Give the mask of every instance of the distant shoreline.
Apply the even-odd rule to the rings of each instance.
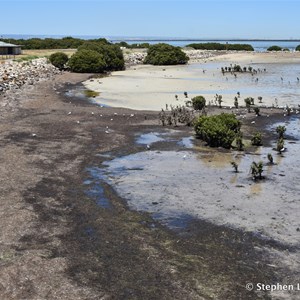
[[[186,47],[190,44],[197,43],[201,44],[206,43],[233,44],[245,44],[253,46],[254,51],[261,52],[267,51],[268,48],[274,46],[278,46],[283,49],[287,49],[291,51],[295,51],[300,44],[300,39],[253,39],[255,38],[250,39],[232,38],[233,39],[223,38],[225,39],[219,38],[215,39],[211,38],[202,38],[204,39],[194,38],[170,37],[138,36],[133,37],[129,36],[83,36],[75,36],[75,35],[71,38],[85,40],[104,38],[113,43],[119,43],[124,42],[130,45],[133,44],[140,44],[147,43],[149,44],[164,43],[179,47]],[[43,40],[51,38],[61,40],[67,36],[57,35],[28,35],[0,34],[0,39],[5,39],[9,42],[16,44],[22,44],[22,40],[39,39]]]
[[[33,38],[61,38],[69,36],[76,38],[90,39],[91,38],[105,38],[112,41],[145,41],[145,42],[149,41],[153,42],[166,41],[182,41],[180,42],[188,41],[215,42],[239,42],[243,41],[254,42],[300,42],[300,38],[292,39],[282,39],[254,38],[248,39],[250,38],[190,38],[168,37],[146,37],[140,36],[135,37],[125,36],[109,36],[87,35],[52,35],[44,34],[46,35],[26,34],[12,34],[0,33],[0,38],[22,38],[26,39]]]
[[[110,39],[110,40],[115,42],[126,41],[135,42],[133,41],[153,42],[161,42],[165,41],[176,42],[187,42],[191,41],[196,42],[196,41],[201,42],[245,42],[243,41],[250,42],[300,42],[300,39],[292,39],[294,40],[288,39],[166,39],[143,39],[133,38],[123,39],[119,38],[121,39]]]

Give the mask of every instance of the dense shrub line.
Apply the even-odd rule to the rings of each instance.
[[[68,36],[61,38],[38,38],[22,39],[4,38],[0,39],[5,42],[14,44],[18,45],[22,45],[22,49],[75,49],[87,42],[102,42],[109,43],[106,39],[102,38],[96,39],[91,39],[87,40]],[[195,49],[204,50],[233,50],[254,51],[253,47],[248,44],[225,44],[219,43],[209,42],[207,43],[195,43],[189,44],[185,47],[191,47]],[[148,42],[128,44],[127,42],[123,41],[115,44],[120,47],[125,47],[129,49],[140,48],[148,48],[151,46]],[[275,47],[271,45],[267,51],[275,51],[271,47]],[[296,51],[300,51],[300,44],[295,49]],[[283,50],[279,46],[274,46],[279,48],[279,50]]]
[[[279,46],[275,45],[271,46],[266,50],[269,51],[289,51],[289,49],[287,48],[283,48]],[[298,46],[297,46],[295,50],[297,51],[299,51],[299,49],[297,50],[297,49],[300,45]]]
[[[111,44],[107,40],[103,38],[95,39],[87,39],[89,40],[84,39],[69,37],[64,37],[62,38],[47,38],[43,39],[41,38],[19,39],[11,39],[13,38],[5,39],[1,39],[2,41],[18,45],[22,45],[22,49],[28,50],[29,49],[75,49],[87,42],[96,42],[94,43],[102,42],[107,44]],[[129,44],[123,41],[115,44],[120,47],[125,47],[129,49],[142,48],[149,48],[150,44],[148,43],[137,43]]]
[[[212,43],[191,43],[193,44],[188,44],[187,47],[191,47],[197,50],[225,50],[244,51],[254,51],[254,48],[249,44],[230,44]]]
[[[60,39],[50,38],[41,39],[41,38],[19,39],[0,39],[5,42],[14,44],[18,45],[22,45],[22,49],[26,49],[24,50],[31,49],[75,49],[86,42],[86,40],[70,37],[65,37]],[[103,39],[97,39],[95,40],[90,40],[97,42],[107,40]]]

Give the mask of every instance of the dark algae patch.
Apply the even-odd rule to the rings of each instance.
[[[84,95],[89,98],[94,98],[100,95],[100,93],[92,90],[87,89],[85,90],[84,91]]]
[[[81,201],[82,197],[79,193],[73,213],[73,224],[77,224],[67,235],[63,237],[68,246],[61,255],[69,257],[71,264],[68,271],[69,275],[81,285],[88,285],[105,292],[105,294],[113,295],[114,299],[264,299],[272,299],[266,294],[256,294],[245,290],[244,285],[249,282],[273,282],[277,280],[273,268],[266,266],[270,262],[268,256],[264,250],[255,250],[264,246],[264,242],[241,232],[218,226],[205,222],[194,222],[179,235],[157,224],[147,215],[128,210],[122,203],[123,201],[110,188],[106,187],[108,196],[114,205],[114,210],[102,210],[92,201]]]

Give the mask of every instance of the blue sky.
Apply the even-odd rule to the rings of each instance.
[[[37,0],[33,1],[21,0],[0,0],[1,18],[0,34],[70,35],[92,35],[104,37],[123,36],[135,37],[140,36],[167,37],[202,38],[258,38],[279,39],[300,38],[299,21],[300,1],[280,0],[241,0],[237,1],[221,0],[194,0],[178,1],[166,0],[162,1],[158,0],[149,1],[143,0],[138,1],[116,0]]]

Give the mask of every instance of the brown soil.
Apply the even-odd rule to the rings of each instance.
[[[256,294],[245,289],[246,282],[274,282],[285,271],[272,268],[264,247],[282,249],[282,245],[227,228],[200,221],[194,222],[181,233],[173,232],[155,223],[149,215],[129,210],[110,186],[105,185],[105,194],[112,203],[112,208],[107,209],[100,206],[86,194],[86,187],[83,183],[87,176],[86,167],[100,165],[104,158],[96,154],[110,152],[118,155],[136,152],[139,146],[134,144],[134,135],[138,132],[162,130],[158,124],[156,112],[133,111],[119,108],[102,108],[82,100],[64,97],[64,92],[90,76],[66,73],[56,77],[54,81],[41,82],[31,89],[24,90],[18,95],[10,96],[14,104],[1,108],[0,131],[1,155],[0,262],[0,299],[269,299],[268,294]],[[192,128],[180,127],[183,136],[191,134]],[[104,132],[109,125],[109,134]]]

